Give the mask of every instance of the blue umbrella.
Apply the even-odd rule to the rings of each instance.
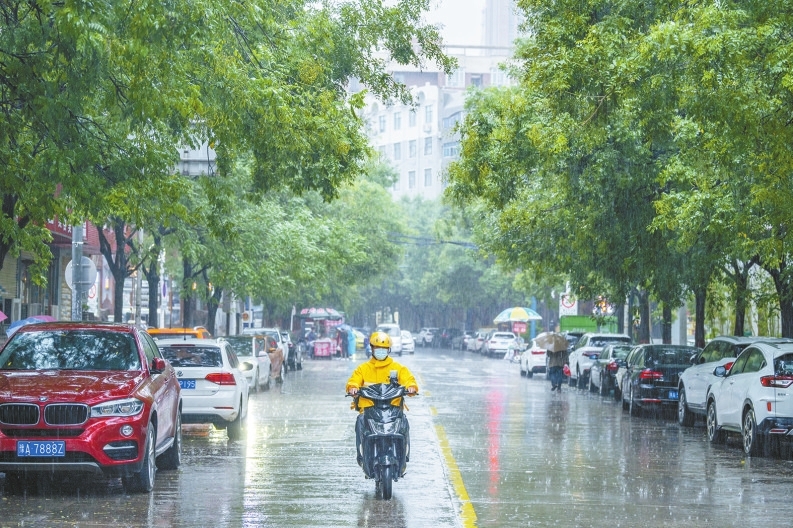
[[[30,324],[34,324],[44,322],[48,322],[55,321],[55,318],[45,315],[36,315],[20,320],[14,322],[10,324],[7,330],[7,334],[10,338],[20,327]]]

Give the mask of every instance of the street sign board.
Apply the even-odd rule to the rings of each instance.
[[[90,258],[83,256],[81,259],[81,278],[78,280],[79,284],[78,284],[80,291],[86,291],[95,283],[97,275],[97,270],[94,262]],[[66,282],[70,289],[74,290],[72,267],[72,260],[66,265],[65,276]]]

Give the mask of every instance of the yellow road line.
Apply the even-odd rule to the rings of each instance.
[[[435,427],[436,433],[439,439],[441,449],[450,473],[450,478],[454,489],[461,503],[461,516],[464,528],[476,528],[476,524],[477,518],[466,489],[458,466],[451,450],[450,445],[443,426],[436,424]],[[429,407],[433,416],[437,415],[437,410],[433,407]]]

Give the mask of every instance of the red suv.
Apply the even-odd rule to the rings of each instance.
[[[181,397],[178,381],[172,368],[162,356],[153,339],[146,333],[126,324],[69,323],[43,323],[28,325],[19,329],[0,351],[0,471],[19,478],[27,472],[43,471],[86,472],[121,478],[128,491],[152,491],[156,469],[176,469],[180,463],[181,439]]]

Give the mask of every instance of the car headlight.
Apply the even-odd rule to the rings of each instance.
[[[102,403],[91,407],[91,417],[104,417],[133,416],[141,413],[144,408],[144,403],[140,400],[133,398],[128,399],[119,400]]]

